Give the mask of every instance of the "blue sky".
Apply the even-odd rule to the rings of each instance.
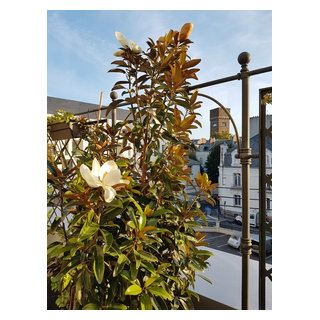
[[[193,58],[202,58],[199,66],[198,81],[192,80],[192,84],[200,83],[236,74],[241,70],[237,60],[238,55],[244,51],[250,52],[252,59],[249,65],[250,70],[272,65],[272,10],[200,10],[196,11],[138,10],[119,11],[115,10],[99,11],[49,11],[47,15],[47,94],[51,96],[99,104],[100,92],[104,92],[104,106],[110,102],[109,94],[114,82],[118,81],[121,75],[106,72],[112,67],[111,62],[116,58],[112,55],[120,46],[114,35],[115,31],[119,31],[145,49],[147,48],[146,41],[149,37],[155,39],[171,30],[179,30],[184,23],[192,22],[194,26],[190,38],[194,43],[190,46],[189,55]],[[241,132],[241,81],[235,81],[199,90],[212,96],[231,109],[231,113],[237,124],[239,132]],[[250,91],[251,107],[251,116],[258,115],[258,89],[272,85],[272,77],[271,73],[251,77]],[[200,109],[202,128],[193,131],[192,138],[209,137],[209,110],[217,106],[201,97],[204,103]]]

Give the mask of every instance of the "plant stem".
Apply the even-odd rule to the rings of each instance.
[[[65,224],[63,216],[63,198],[62,189],[62,185],[60,182],[59,188],[60,204],[60,210],[61,214],[62,226],[64,234],[64,236],[67,243],[68,241],[68,239],[65,227]]]

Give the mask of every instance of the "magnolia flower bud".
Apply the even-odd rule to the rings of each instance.
[[[191,23],[187,23],[183,25],[180,31],[180,41],[184,41],[185,40],[189,38],[187,37],[189,37],[191,33],[193,28],[193,24]]]
[[[119,50],[121,51],[118,51],[112,54],[115,55],[113,56],[119,57],[123,55],[124,51],[123,50]]]
[[[135,53],[141,53],[142,51],[141,47],[138,45],[134,45],[132,48],[132,52]]]
[[[116,30],[115,35],[120,44],[125,48],[129,48],[129,44],[125,36],[121,33],[117,31]]]

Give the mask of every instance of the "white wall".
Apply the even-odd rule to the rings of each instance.
[[[199,277],[196,277],[195,286],[195,292],[209,298],[234,308],[237,309],[241,309],[241,256],[232,254],[206,247],[200,248],[213,252],[214,256],[210,257],[209,260],[210,265],[209,269],[204,271],[203,275],[213,282],[213,287],[211,284]],[[249,306],[251,310],[259,310],[258,288],[259,262],[251,259],[250,258],[249,271]],[[272,282],[266,277],[266,310],[272,310]],[[267,269],[271,269],[272,265],[266,264]]]

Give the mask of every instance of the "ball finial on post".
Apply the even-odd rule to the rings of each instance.
[[[118,96],[117,92],[113,91],[111,91],[110,96],[112,100],[115,100],[119,97]]]
[[[238,56],[238,60],[239,64],[244,65],[242,64],[247,64],[251,61],[251,57],[250,53],[246,52],[243,52]]]
[[[242,71],[248,71],[248,68],[247,67],[250,61],[251,61],[251,57],[250,53],[246,52],[242,52],[238,57],[238,61],[239,63],[242,67]]]

